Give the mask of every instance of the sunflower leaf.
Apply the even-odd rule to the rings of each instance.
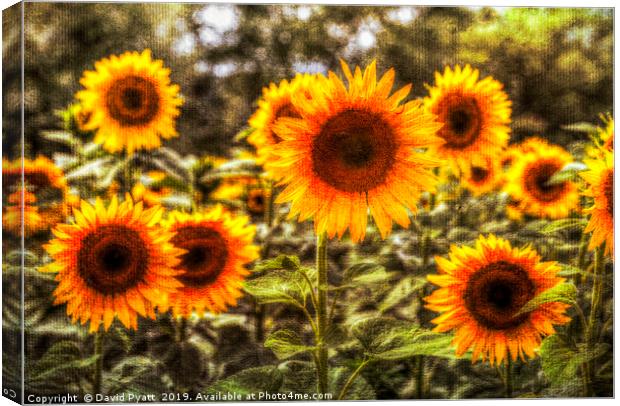
[[[577,218],[567,218],[553,221],[543,226],[540,230],[541,233],[546,234],[550,234],[555,233],[559,231],[568,229],[576,227],[581,228],[585,227],[587,223],[587,219]]]
[[[245,286],[246,292],[253,296],[261,303],[287,303],[299,307],[305,307],[306,299],[309,294],[311,288],[306,279],[312,280],[311,274],[314,270],[308,270],[300,268],[296,268],[297,265],[289,258],[282,260],[282,266],[278,268],[274,262],[266,268],[270,270],[265,274],[246,281]]]
[[[410,322],[383,317],[362,320],[352,325],[352,334],[361,344],[369,358],[377,360],[399,360],[408,358],[418,355],[425,355],[452,358],[457,358],[451,346],[453,336],[448,334],[435,333]]]
[[[300,268],[301,265],[298,256],[280,255],[278,257],[266,260],[263,261],[255,265],[254,270],[255,272],[259,272],[282,269],[292,270],[296,270]]]
[[[316,347],[304,345],[299,335],[291,330],[285,329],[276,331],[270,334],[265,341],[264,346],[272,350],[278,359],[283,360],[291,357],[297,354],[314,350]]]
[[[100,181],[97,184],[98,189],[104,190],[110,187],[113,182],[122,172],[126,164],[126,161],[119,161],[112,166],[108,171],[105,177]]]
[[[105,173],[106,171],[105,167],[111,162],[113,161],[113,158],[108,156],[109,157],[104,157],[95,159],[84,164],[78,167],[74,170],[70,172],[66,175],[66,180],[74,180],[81,179],[89,177],[93,177],[97,178],[101,173]]]
[[[596,126],[590,123],[586,122],[578,122],[570,124],[562,126],[561,125],[561,129],[568,131],[587,133],[592,133],[596,132],[597,128]]]
[[[260,366],[262,367],[249,368],[218,381],[209,386],[204,392],[211,393],[235,393],[244,396],[249,394],[267,392],[273,393],[278,391],[282,385],[283,381],[283,375],[279,368],[274,366]],[[203,399],[206,401],[210,399]]]
[[[525,313],[528,313],[534,310],[543,304],[548,303],[559,302],[574,305],[576,300],[577,289],[573,284],[569,282],[561,283],[553,287],[546,290],[529,301],[515,314],[515,317]]]
[[[61,143],[69,146],[75,148],[80,146],[80,141],[69,132],[63,131],[42,131],[41,133],[42,137],[48,140],[55,142]]]
[[[568,181],[574,181],[576,178],[578,173],[583,171],[588,168],[581,162],[573,162],[566,165],[560,170],[553,174],[549,180],[546,183],[547,186],[562,184]]]
[[[553,385],[562,385],[573,377],[576,376],[581,365],[603,355],[611,349],[609,344],[603,343],[598,344],[589,352],[583,343],[575,347],[570,346],[558,335],[553,335],[543,340],[540,352],[543,372]]]
[[[594,278],[598,278],[600,276],[596,275],[595,276],[592,272],[588,272],[574,266],[566,264],[559,264],[561,270],[557,274],[557,276],[568,278],[566,277],[572,277],[577,275],[581,275]]]
[[[426,278],[418,277],[409,276],[411,277],[406,277],[400,280],[381,302],[378,309],[382,313],[394,307],[417,291],[423,288],[426,284]]]
[[[342,283],[339,287],[335,287],[331,290],[336,290],[374,284],[383,283],[390,279],[393,275],[392,273],[387,273],[384,266],[374,263],[359,263],[349,267],[344,271]]]
[[[80,375],[90,370],[98,359],[100,355],[95,355],[84,358],[81,357],[81,353],[79,345],[75,342],[71,341],[61,341],[56,343],[30,368],[29,379],[31,383],[41,382],[49,380],[62,380],[66,382],[71,382],[79,380]]]
[[[293,360],[282,362],[277,368],[283,375],[283,383],[278,392],[287,394],[287,401],[300,400],[313,400],[312,395],[316,394],[317,382],[317,376],[315,363]],[[329,390],[323,399],[327,400],[331,399],[335,400],[338,395],[346,384],[351,375],[353,369],[342,367],[334,367],[329,369],[328,382]],[[348,389],[346,397],[347,400],[364,400],[375,399],[376,395],[372,387],[363,376],[359,375]]]
[[[250,135],[255,131],[255,129],[251,127],[247,127],[249,128],[245,128],[240,131],[234,136],[234,140],[237,141],[241,141],[248,137]]]

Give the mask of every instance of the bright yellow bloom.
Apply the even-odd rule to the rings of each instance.
[[[297,74],[290,82],[286,80],[282,80],[279,85],[272,83],[267,87],[263,88],[263,94],[261,98],[258,102],[258,108],[249,120],[248,123],[254,130],[248,138],[248,142],[256,148],[258,157],[256,161],[260,164],[265,163],[269,156],[271,146],[281,141],[278,135],[274,133],[273,128],[278,119],[282,117],[288,117],[301,118],[300,114],[293,105],[291,101],[292,96],[296,93],[301,93],[308,94],[309,88],[315,84],[317,75],[305,74]]]
[[[75,221],[71,224],[60,224],[52,231],[56,238],[43,246],[54,261],[39,270],[58,274],[55,280],[59,282],[54,292],[55,304],[67,303],[67,313],[75,324],[79,320],[83,325],[90,320],[90,331],[95,333],[103,323],[104,330],[108,330],[116,316],[126,328],[137,328],[137,316],[155,318],[155,306],[165,307],[168,296],[182,285],[175,277],[180,273],[175,268],[180,262],[179,256],[185,252],[169,243],[173,234],[158,226],[163,211],[159,206],[144,210],[141,201],[135,205],[128,194],[126,200],[119,205],[117,198],[113,197],[107,209],[99,198],[93,206],[85,201],[81,201],[81,208],[73,211]]]
[[[163,67],[163,60],[152,60],[151,51],[147,49],[142,52],[127,52],[119,56],[113,55],[95,63],[95,71],[85,71],[80,82],[85,89],[78,92],[76,96],[85,110],[91,112],[88,122],[83,125],[84,130],[96,130],[95,142],[102,145],[109,152],[117,152],[125,150],[130,154],[139,149],[153,149],[161,146],[161,138],[167,139],[178,136],[174,125],[182,101],[179,96],[179,86],[170,83],[170,70]]]
[[[435,71],[435,83],[433,87],[428,86],[429,96],[424,99],[425,108],[431,113],[437,115],[440,122],[445,124],[437,134],[446,142],[436,149],[436,154],[447,160],[457,172],[470,161],[486,155],[497,156],[507,144],[510,131],[509,125],[511,121],[511,105],[501,83],[488,76],[479,81],[479,71],[467,65],[462,69],[458,64],[453,70],[447,65],[443,75]]]
[[[208,211],[191,214],[182,213],[177,211],[171,213],[165,224],[168,230],[175,235],[172,240],[175,246],[187,251],[181,258],[179,269],[185,272],[177,278],[183,283],[184,287],[170,297],[170,306],[175,316],[189,317],[194,312],[199,314],[206,312],[217,313],[226,311],[229,306],[235,306],[238,298],[242,296],[242,283],[249,272],[244,266],[258,258],[259,248],[251,243],[255,234],[255,227],[247,224],[249,219],[245,216],[232,216],[219,205]]]
[[[472,192],[476,196],[490,192],[496,189],[502,179],[502,170],[500,166],[500,162],[496,159],[492,157],[485,157],[478,162],[473,162],[466,167],[462,179],[462,183],[464,187]]]
[[[433,331],[440,332],[455,330],[454,344],[458,356],[463,355],[469,348],[473,349],[472,363],[479,359],[498,365],[510,356],[512,360],[535,357],[543,336],[555,334],[553,325],[567,323],[571,319],[564,314],[569,305],[557,302],[545,303],[528,313],[517,314],[524,305],[541,293],[564,281],[556,275],[560,268],[555,262],[541,262],[540,257],[531,247],[513,248],[507,240],[490,235],[489,237],[480,236],[474,247],[451,247],[449,258],[436,257],[438,275],[428,275],[428,280],[440,287],[424,299],[427,303],[426,308],[442,314],[431,321],[438,326]]]
[[[580,174],[583,179],[588,183],[589,187],[583,194],[594,199],[594,204],[583,211],[591,214],[590,220],[584,232],[592,232],[592,237],[588,248],[592,250],[605,242],[605,253],[613,256],[614,242],[614,165],[613,152],[605,152],[602,159],[585,160],[589,170]]]
[[[601,120],[605,126],[603,127],[597,127],[596,134],[592,137],[595,144],[596,145],[587,147],[586,150],[587,155],[593,158],[600,158],[604,159],[605,152],[613,151],[614,147],[614,122],[613,117],[609,114],[601,114],[600,116]]]
[[[573,161],[572,155],[557,145],[545,144],[544,148],[540,148],[521,154],[513,164],[507,175],[508,183],[505,187],[506,192],[518,203],[518,207],[523,213],[538,217],[545,217],[554,219],[567,217],[571,211],[579,209],[579,194],[576,184],[571,180],[553,184],[548,183],[554,174]]]
[[[24,208],[24,236],[27,237],[48,230],[56,224],[65,220],[68,213],[67,201],[71,198],[66,180],[62,170],[55,165],[51,160],[44,156],[38,156],[35,160],[23,159],[23,170],[21,158],[13,161],[3,160],[3,188],[7,193],[7,204],[3,206],[3,216],[7,218],[2,222],[7,231],[18,237],[21,232],[21,209]],[[23,204],[21,198],[23,190],[24,196]],[[24,181],[22,185],[22,169]],[[44,201],[41,197],[45,197]]]
[[[314,217],[315,232],[319,234],[325,232],[331,237],[343,235],[348,228],[353,241],[363,240],[365,234],[369,208],[383,239],[390,233],[393,220],[405,228],[410,224],[407,208],[414,213],[421,191],[434,191],[436,180],[430,169],[439,165],[439,161],[422,152],[443,142],[435,135],[440,126],[434,115],[424,112],[420,101],[401,103],[412,87],[408,85],[390,95],[395,73],[391,68],[378,82],[376,76],[376,62],[372,61],[363,74],[358,66],[353,74],[343,61],[342,67],[348,82],[348,87],[331,71],[328,78],[319,77],[316,84],[310,88],[308,95],[296,93],[291,102],[303,118],[279,118],[274,131],[283,140],[273,146],[273,156],[266,165],[270,175],[286,186],[277,199],[277,203],[291,202],[289,219],[298,217],[299,222]]]

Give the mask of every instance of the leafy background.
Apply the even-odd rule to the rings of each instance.
[[[46,150],[39,130],[57,127],[59,122],[50,112],[66,106],[80,87],[78,80],[84,70],[93,68],[94,61],[111,54],[148,48],[171,69],[173,82],[179,83],[185,100],[178,129],[183,136],[168,145],[182,153],[198,150],[213,154],[228,154],[232,136],[243,128],[264,85],[290,77],[297,71],[325,72],[329,69],[338,71],[340,58],[360,65],[377,58],[380,70],[396,68],[398,84],[413,83],[413,96],[425,96],[424,83],[433,83],[433,73],[447,64],[470,63],[503,83],[514,104],[513,140],[536,132],[560,143],[565,143],[576,135],[560,130],[563,124],[594,120],[612,105],[613,19],[611,9],[454,8],[334,6],[304,6],[161,4],[78,4],[28,3],[25,10],[26,137],[31,154]],[[5,61],[5,96],[3,106],[7,119],[3,128],[4,151],[15,153],[15,138],[19,132],[19,87],[7,79],[20,72],[18,58]],[[18,47],[18,37],[7,35],[4,48]]]
[[[173,82],[180,84],[185,101],[177,126],[181,136],[167,143],[168,153],[157,156],[186,183],[197,178],[182,157],[193,154],[232,156],[233,148],[245,145],[233,136],[244,128],[264,85],[292,76],[296,71],[324,72],[338,69],[339,59],[362,65],[377,57],[381,71],[395,66],[399,84],[414,83],[413,96],[425,96],[424,83],[432,83],[434,73],[446,64],[469,63],[504,83],[513,104],[513,141],[538,133],[580,156],[589,134],[566,125],[582,122],[597,123],[599,113],[612,109],[613,15],[610,9],[545,9],[195,5],[188,4],[64,4],[26,3],[25,126],[27,156],[79,150],[89,159],[83,139],[72,139],[70,146],[42,131],[62,128],[54,111],[66,107],[72,100],[82,73],[105,55],[149,48],[171,68]],[[503,396],[501,376],[495,368],[452,357],[444,338],[427,333],[434,314],[423,309],[420,300],[432,290],[424,276],[435,271],[433,255],[445,255],[451,243],[471,244],[480,233],[495,233],[518,245],[533,243],[546,260],[558,260],[579,290],[566,293],[587,314],[594,280],[577,265],[586,269],[594,262],[591,254],[580,249],[583,221],[553,222],[533,220],[519,225],[505,218],[505,196],[494,194],[478,198],[460,194],[448,185],[443,192],[453,197],[430,212],[421,212],[410,230],[397,229],[386,242],[371,228],[364,243],[333,242],[328,246],[331,295],[339,297],[329,338],[332,388],[337,393],[361,362],[370,363],[347,392],[350,399],[439,398],[486,398]],[[310,224],[277,223],[271,229],[257,218],[262,258],[273,258],[257,265],[245,299],[227,315],[189,321],[181,341],[179,326],[165,315],[154,321],[141,320],[139,331],[129,332],[116,325],[107,336],[104,351],[104,393],[211,392],[233,390],[243,394],[260,391],[314,393],[316,388],[310,333],[295,302],[306,303],[309,293],[297,279],[312,271],[316,245]],[[52,305],[53,280],[35,270],[46,259],[40,247],[50,235],[29,239],[25,255],[26,393],[87,393],[93,384],[93,338],[69,322],[64,308]],[[516,367],[515,397],[564,397],[581,395],[580,370],[585,362],[595,361],[595,396],[612,395],[612,264],[607,263],[603,277],[604,315],[595,352],[584,352],[581,326],[575,321],[544,343],[540,358]],[[19,152],[19,130],[18,35],[4,26],[3,151],[11,158]],[[13,340],[19,330],[19,298],[7,296],[3,297],[4,381],[18,385],[19,344]],[[3,236],[3,280],[5,292],[19,292],[19,254],[15,254],[17,240]],[[87,180],[99,167],[94,166],[75,175],[84,198],[93,187]]]

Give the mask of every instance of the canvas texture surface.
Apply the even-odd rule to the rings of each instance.
[[[105,3],[24,3],[3,10],[2,233],[2,396],[19,403],[163,402],[613,397],[614,126],[613,111],[613,10],[609,8],[555,8]]]

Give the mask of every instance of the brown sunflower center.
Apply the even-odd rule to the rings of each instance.
[[[255,214],[260,214],[264,212],[265,204],[265,198],[264,193],[260,190],[255,190],[250,192],[247,201],[247,206],[249,211]]]
[[[446,141],[445,147],[456,149],[463,149],[473,144],[479,136],[482,129],[482,121],[481,112],[475,99],[471,98],[467,98],[460,95],[449,95],[444,98],[438,107],[440,121],[444,123],[444,125],[438,134]]]
[[[518,265],[505,261],[499,261],[486,265],[471,276],[464,295],[465,306],[477,322],[490,329],[497,330],[509,329],[518,326],[529,318],[529,314],[525,313],[517,316],[514,315],[530,300],[534,297],[535,286],[525,270]]]
[[[178,278],[186,285],[194,287],[202,287],[210,284],[214,282],[223,270],[226,264],[228,256],[228,250],[226,241],[219,232],[210,228],[202,226],[186,226],[178,229],[176,234],[172,241],[175,246],[187,250],[187,253],[182,256],[180,267],[186,272]]]
[[[136,126],[145,124],[151,122],[158,112],[160,105],[160,96],[157,86],[150,80],[137,76],[130,75],[117,80],[110,86],[106,96],[106,104],[110,116],[124,126]]]
[[[324,125],[319,135],[314,139],[312,147],[312,159],[314,173],[322,180],[337,189],[346,192],[362,193],[371,190],[384,182],[395,161],[395,156],[398,148],[395,134],[391,126],[380,116],[371,112],[360,110],[345,110],[329,120]]]
[[[124,292],[138,284],[142,280],[148,269],[148,248],[138,232],[123,225],[106,225],[98,228],[83,238],[78,253],[78,273],[88,286],[104,295],[111,295]]]
[[[556,172],[561,169],[561,164],[555,162],[541,161],[527,168],[524,181],[526,190],[536,199],[543,202],[550,202],[555,201],[563,196],[567,186],[567,182],[549,184],[549,181]]]
[[[607,204],[607,210],[609,215],[613,218],[614,212],[614,174],[613,170],[609,170],[607,174],[603,188],[604,188],[604,192]]]
[[[476,183],[481,183],[485,181],[489,176],[490,175],[490,171],[484,168],[475,166],[471,168],[471,180]]]
[[[24,183],[29,186],[36,191],[40,189],[48,187],[52,185],[52,181],[47,173],[39,171],[34,171],[24,171]],[[20,172],[9,172],[2,175],[5,187],[12,187],[16,186],[20,187],[22,183],[22,176]]]

